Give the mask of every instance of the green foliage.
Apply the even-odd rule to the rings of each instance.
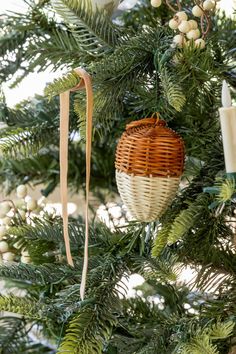
[[[186,102],[186,98],[180,86],[175,82],[176,78],[172,75],[169,74],[166,68],[161,68],[160,71],[160,78],[164,96],[166,97],[168,102],[176,111],[180,112]]]
[[[190,342],[182,346],[181,350],[181,354],[218,354],[217,346],[212,343],[213,340],[220,339],[224,339],[232,335],[232,331],[235,324],[231,321],[227,322],[222,322],[218,321],[217,323],[205,328],[202,332],[197,333],[193,338],[191,338]]]
[[[230,200],[235,192],[236,188],[235,184],[235,180],[233,179],[226,179],[222,184],[220,187],[220,189],[219,194],[217,198],[219,201],[220,202],[226,202]]]
[[[40,285],[42,286],[48,284],[55,284],[66,279],[69,281],[70,279],[76,277],[76,273],[70,268],[66,266],[62,266],[61,264],[44,264],[37,266],[29,264],[30,265],[21,264],[16,265],[12,265],[11,267],[1,265],[0,270],[0,274],[2,278],[9,279],[9,278],[14,280],[23,281],[26,283],[30,282],[31,284]]]
[[[1,296],[0,299],[0,310],[2,311],[6,311],[20,314],[27,318],[37,320],[41,320],[42,318],[39,312],[39,308],[36,304],[36,302],[29,298],[25,297],[19,297],[12,295],[8,296]]]
[[[47,86],[45,90],[45,94],[50,97],[69,90],[70,89],[74,87],[79,83],[80,79],[78,75],[75,71],[73,71],[66,76],[58,79],[55,79],[54,82]]]
[[[68,23],[72,26],[74,36],[78,42],[79,48],[88,53],[97,57],[104,54],[114,48],[118,42],[120,31],[109,19],[106,15],[106,12],[97,11],[93,12],[90,1],[83,0],[79,2],[75,0],[71,0],[67,1],[63,0],[53,0],[53,5],[56,10],[64,19]]]
[[[228,354],[234,340],[236,265],[232,226],[235,205],[233,181],[220,179],[218,196],[203,193],[203,188],[214,186],[217,179],[224,175],[224,163],[218,111],[222,79],[227,79],[235,89],[236,85],[235,74],[234,21],[216,12],[204,51],[190,45],[183,48],[171,48],[173,34],[166,25],[173,14],[166,5],[154,10],[149,1],[143,0],[117,18],[107,10],[94,10],[88,1],[66,0],[27,0],[28,7],[25,14],[10,13],[0,18],[0,53],[1,57],[0,79],[5,81],[14,76],[14,86],[33,70],[43,71],[47,68],[54,70],[67,68],[69,73],[49,84],[46,89],[47,98],[39,96],[25,101],[13,108],[8,107],[1,93],[0,120],[7,125],[0,132],[2,152],[0,164],[0,182],[8,193],[21,183],[44,184],[43,194],[48,195],[59,184],[59,99],[55,96],[76,86],[80,80],[71,67],[84,67],[93,77],[94,103],[91,191],[106,204],[107,200],[116,199],[115,173],[114,158],[117,141],[129,121],[146,117],[157,111],[184,139],[186,148],[186,166],[178,194],[172,204],[158,222],[150,224],[128,221],[122,216],[123,227],[116,227],[114,219],[112,231],[103,224],[90,221],[89,266],[85,300],[81,301],[79,291],[83,260],[85,227],[81,220],[70,219],[69,233],[75,267],[71,268],[66,263],[61,218],[51,218],[45,214],[43,219],[35,219],[33,224],[16,224],[8,229],[7,238],[11,249],[17,241],[21,250],[27,248],[33,264],[18,263],[19,255],[14,264],[0,264],[0,276],[9,287],[13,285],[28,292],[25,297],[3,296],[0,300],[1,309],[19,314],[22,318],[0,320],[0,350],[4,353],[55,353],[55,341],[59,353],[160,354],[180,353],[184,354]],[[70,96],[71,104],[69,143],[69,165],[68,182],[72,191],[84,191],[85,173],[85,92],[77,92]],[[127,289],[126,280],[133,272],[143,276],[145,282],[135,290],[136,298],[124,298]],[[32,342],[30,328],[36,324],[45,341],[53,342],[53,348]],[[187,285],[180,284],[178,274],[188,265],[198,273]],[[193,4],[188,0],[184,4],[188,8]],[[216,201],[221,207],[211,207]],[[55,16],[55,9],[60,16]]]
[[[22,343],[23,342],[24,343],[25,342],[25,338],[27,334],[25,329],[25,325],[24,321],[20,318],[7,316],[6,317],[2,317],[0,320],[0,349],[2,353],[19,353],[21,349]],[[10,342],[9,338],[11,338]]]

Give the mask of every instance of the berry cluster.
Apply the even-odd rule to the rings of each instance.
[[[175,14],[169,22],[169,26],[172,30],[180,32],[174,36],[173,41],[173,45],[181,48],[192,43],[197,48],[204,49],[206,44],[205,39],[210,27],[210,11],[213,11],[216,7],[216,2],[220,0],[210,0],[200,1],[191,9],[192,15],[196,18],[200,19],[200,24],[201,28],[199,30],[199,25],[197,21],[193,19],[188,20],[188,16],[186,12],[181,10],[180,2],[177,0],[178,10],[180,11],[176,11],[170,4],[168,0],[165,0],[166,3]],[[162,0],[151,0],[151,5],[154,7],[158,7],[162,4]],[[206,29],[203,28],[206,24]]]
[[[19,185],[16,190],[16,196],[19,198],[15,201],[9,200],[5,200],[0,203],[0,262],[9,262],[16,261],[20,260],[21,263],[31,263],[31,259],[28,250],[24,249],[19,242],[14,242],[14,237],[11,233],[11,227],[17,225],[32,224],[34,217],[38,217],[38,213],[44,213],[44,209],[45,205],[38,201],[28,195],[27,187],[24,185]]]

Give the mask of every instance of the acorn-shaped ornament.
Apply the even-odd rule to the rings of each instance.
[[[117,145],[115,166],[116,168],[116,180],[119,192],[122,200],[134,218],[140,221],[147,222],[158,220],[170,204],[175,196],[179,186],[179,182],[183,171],[184,161],[184,143],[180,136],[175,132],[166,126],[165,121],[154,118],[145,118],[141,120],[132,122],[126,126],[126,130],[122,135]]]

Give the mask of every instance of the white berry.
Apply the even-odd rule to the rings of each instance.
[[[157,7],[156,8],[161,6],[162,2],[162,0],[151,0],[151,4],[153,7]]]
[[[7,230],[5,225],[1,225],[0,228],[0,241],[3,237],[4,236],[5,236]]]
[[[197,21],[193,20],[189,20],[188,23],[190,27],[190,30],[194,29],[193,30],[198,28],[198,24]]]
[[[9,202],[7,201],[3,201],[5,202],[0,203],[0,216],[1,218],[5,216],[6,216],[7,213],[11,210],[11,206]]]
[[[201,39],[196,39],[195,42],[195,46],[201,48],[199,49],[204,49],[206,45],[205,40],[204,40],[200,38]]]
[[[0,241],[0,252],[3,253],[7,252],[9,249],[8,243],[5,241]]]
[[[178,23],[175,19],[171,19],[169,22],[169,26],[172,30],[176,30],[178,27]]]
[[[215,3],[213,1],[209,0],[205,0],[203,3],[203,9],[208,11],[213,9],[215,7]]]
[[[173,42],[179,47],[183,47],[183,46],[186,42],[186,40],[183,35],[176,35],[175,37],[174,35]]]
[[[201,17],[204,13],[202,9],[197,5],[195,5],[192,9],[192,14],[196,17]]]
[[[190,27],[188,23],[188,21],[184,20],[183,20],[178,27],[179,31],[183,33],[186,33],[190,31]]]
[[[2,259],[5,261],[13,261],[15,257],[15,254],[11,252],[6,252],[2,254]]]
[[[183,11],[178,12],[176,13],[176,17],[181,21],[185,21],[184,20],[186,21],[188,18],[187,14]]]
[[[199,29],[195,29],[197,30],[192,30],[187,33],[187,38],[191,40],[192,39],[194,40],[200,37],[200,33]]]
[[[32,198],[29,198],[27,201],[26,205],[27,209],[27,210],[32,211],[36,209],[38,205],[36,200]]]
[[[19,185],[16,190],[17,197],[22,198],[24,198],[27,194],[27,187],[24,185]]]
[[[26,263],[31,263],[31,258],[27,256],[21,256],[21,259],[20,259],[22,263],[28,264]]]

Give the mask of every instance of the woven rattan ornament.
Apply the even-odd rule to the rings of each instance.
[[[180,136],[175,132],[166,126],[166,123],[158,118],[146,118],[141,120],[132,122],[126,126],[126,130],[119,140],[116,152],[116,159],[115,163],[116,171],[116,180],[119,192],[122,200],[134,218],[140,221],[149,222],[159,219],[171,203],[177,191],[179,185],[179,181],[183,171],[184,159],[184,143]]]

